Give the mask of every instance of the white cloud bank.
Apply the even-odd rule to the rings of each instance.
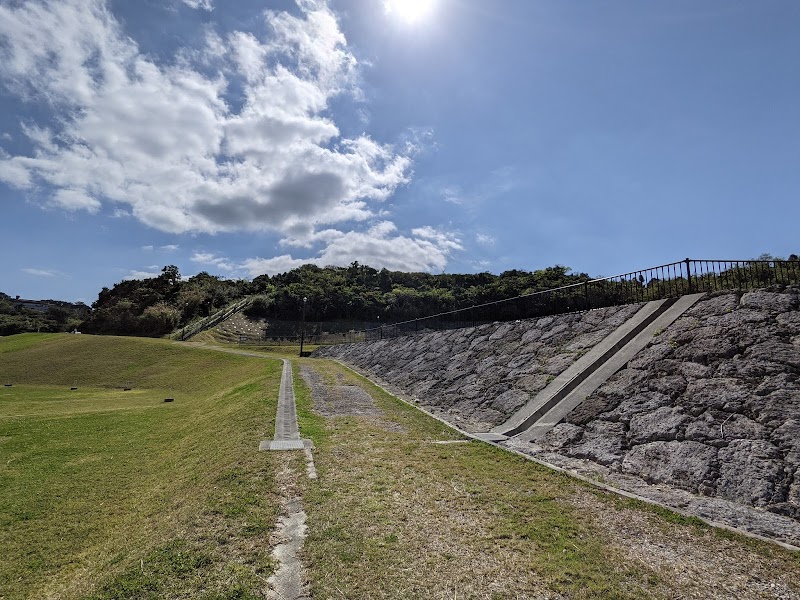
[[[455,235],[428,227],[413,231],[414,237],[398,235],[394,224],[385,220],[363,232],[350,231],[345,233],[333,230],[322,231],[319,235],[328,243],[319,255],[306,259],[295,258],[289,254],[268,258],[251,258],[237,264],[224,257],[208,252],[196,252],[191,261],[216,267],[227,271],[245,274],[253,277],[263,274],[273,275],[291,270],[305,264],[345,266],[355,261],[362,261],[364,255],[369,256],[369,266],[380,269],[432,272],[443,270],[451,251],[462,250],[461,240]]]
[[[181,0],[181,2],[190,7],[194,9],[200,9],[208,11],[213,11],[213,5],[211,0]]]
[[[408,181],[415,145],[407,143],[399,150],[364,136],[344,139],[328,113],[330,99],[345,92],[357,96],[358,63],[325,0],[298,0],[298,15],[267,10],[262,14],[269,33],[263,40],[248,32],[207,33],[204,52],[182,51],[174,63],[158,64],[125,35],[103,0],[31,1],[0,6],[0,84],[22,100],[45,103],[56,119],[46,124],[22,124],[32,149],[28,155],[10,155],[0,147],[0,180],[15,188],[49,195],[42,203],[65,210],[98,213],[106,206],[117,216],[131,215],[148,226],[170,233],[211,233],[237,231],[275,231],[284,236],[283,245],[307,247],[320,242],[328,244],[317,258],[338,264],[347,259],[405,269],[443,269],[448,254],[461,246],[445,234],[430,237],[422,227],[410,237],[399,236],[391,223],[368,224],[383,213],[374,207]],[[244,105],[233,111],[228,98],[232,81],[243,82]],[[209,0],[182,0],[191,7],[211,10]],[[286,256],[267,260],[287,262]],[[353,231],[339,231],[347,223]]]

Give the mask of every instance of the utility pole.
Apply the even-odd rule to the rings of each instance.
[[[303,355],[304,338],[305,330],[305,319],[306,313],[307,297],[303,297],[302,312],[301,328],[300,351],[300,357],[304,356]]]

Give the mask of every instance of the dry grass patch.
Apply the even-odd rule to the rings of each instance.
[[[357,385],[370,394],[381,415],[323,416],[313,410],[313,390],[299,378],[295,379],[301,429],[318,444],[315,458],[320,480],[308,483],[305,496],[309,533],[305,553],[315,598],[730,598],[798,598],[800,557],[776,547],[716,530],[670,512],[608,494],[512,454],[478,442],[435,444],[461,440],[458,434],[333,362],[308,360],[303,367],[317,371],[317,379],[326,386]],[[381,422],[396,424],[403,432],[381,427]]]
[[[711,598],[715,599],[742,598],[770,598],[791,599],[800,597],[800,554],[787,552],[777,546],[707,526],[697,519],[685,518],[663,509],[596,490],[588,489],[569,498],[585,519],[591,520],[603,531],[612,546],[633,565],[652,570],[654,584],[665,596],[672,590],[679,589],[681,598]]]

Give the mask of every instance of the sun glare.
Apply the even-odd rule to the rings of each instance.
[[[432,13],[436,0],[385,0],[385,9],[387,14],[392,15],[410,24],[416,23],[424,20]]]

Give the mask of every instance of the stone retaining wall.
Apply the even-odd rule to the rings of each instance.
[[[620,482],[636,479],[709,498],[762,509],[800,522],[800,287],[718,294],[703,299],[668,328],[656,334],[650,344],[549,433],[542,442],[519,449],[559,465],[559,456],[574,468],[577,460],[595,466]],[[507,419],[555,377],[637,311],[641,304],[512,323],[504,323],[321,349],[315,354],[339,359],[390,384],[435,413],[468,431],[486,431]]]
[[[468,431],[486,431],[503,422],[570,365],[638,311],[641,304],[593,310],[578,314],[571,314],[446,331],[423,333],[393,339],[321,348],[314,355],[342,360],[401,389],[421,404]]]
[[[702,495],[718,497],[800,519],[800,293],[796,287],[780,292],[756,291],[743,294],[722,294],[702,300],[657,337],[625,367],[589,397],[544,438],[543,448],[602,464],[617,472],[639,476],[651,483],[664,483]]]

